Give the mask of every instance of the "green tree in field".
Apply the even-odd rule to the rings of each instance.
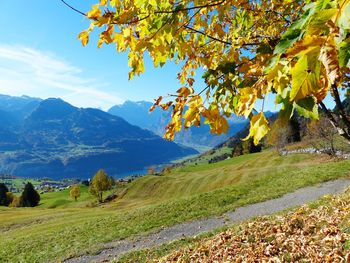
[[[21,206],[26,207],[34,207],[38,205],[40,201],[40,196],[33,186],[29,181],[25,186],[23,193],[22,191],[21,200]]]
[[[78,197],[79,198],[81,194],[80,186],[76,184],[74,185],[73,185],[70,191],[70,197],[76,201],[77,201]]]
[[[103,200],[103,192],[110,189],[111,187],[111,181],[106,172],[102,169],[100,169],[95,175],[92,180],[89,188],[89,192],[93,195],[97,197],[100,204]]]
[[[8,206],[11,202],[8,197],[8,193],[9,191],[7,187],[4,183],[0,183],[0,206]]]

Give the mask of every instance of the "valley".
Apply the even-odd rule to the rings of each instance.
[[[144,170],[150,167],[168,163],[174,159],[198,153],[196,150],[163,140],[161,137],[151,132],[132,125],[123,119],[97,109],[88,108],[86,109],[74,107],[60,99],[50,99],[44,100],[28,97],[15,97],[0,95],[0,116],[8,121],[0,129],[0,174],[6,174],[18,176],[35,178],[42,177],[48,177],[52,179],[77,178],[86,179],[91,177],[98,169],[103,168],[111,175],[118,178]]]

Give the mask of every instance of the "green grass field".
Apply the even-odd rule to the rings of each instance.
[[[300,154],[281,157],[271,152],[265,152],[257,154],[245,155],[214,164],[194,164],[177,169],[168,174],[161,176],[147,176],[134,181],[122,189],[124,194],[114,202],[91,208],[85,206],[94,200],[84,191],[78,203],[69,199],[68,192],[61,192],[43,195],[41,206],[34,208],[0,208],[0,230],[2,234],[0,241],[0,262],[53,262],[86,253],[94,253],[102,248],[103,243],[144,233],[166,226],[194,219],[222,213],[236,208],[243,205],[277,197],[301,187],[341,177],[347,177],[350,169],[350,161],[334,161],[325,156]]]
[[[198,164],[204,164],[208,163],[209,160],[213,158],[224,154],[227,153],[229,154],[232,153],[232,148],[231,148],[224,146],[225,147],[221,147],[215,150],[211,150],[209,149],[201,154],[183,158],[175,161],[172,163],[181,163],[185,165],[189,165],[197,163]]]
[[[39,206],[34,209],[36,209],[41,208],[39,209],[46,208],[62,208],[81,207],[85,207],[89,204],[95,201],[93,197],[88,193],[88,187],[83,185],[80,185],[81,193],[81,195],[76,203],[69,195],[70,189],[66,189],[62,191],[58,192],[52,192],[46,193],[41,195],[41,201]]]

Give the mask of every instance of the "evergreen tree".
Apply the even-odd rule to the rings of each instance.
[[[9,204],[9,200],[7,194],[9,191],[7,187],[4,183],[0,183],[0,206],[8,206]]]
[[[290,120],[289,123],[291,130],[291,138],[289,138],[289,142],[297,142],[301,141],[300,125],[298,120],[297,117],[293,116]]]
[[[40,201],[40,196],[33,186],[29,181],[25,186],[24,190],[21,196],[21,206],[26,207],[34,207],[38,205]]]
[[[250,139],[246,141],[245,142],[243,146],[244,150],[242,151],[245,153],[256,153],[261,152],[262,148],[262,145],[260,144],[255,145],[255,144],[253,139]]]

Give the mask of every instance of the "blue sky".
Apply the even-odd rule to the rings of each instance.
[[[97,107],[105,110],[114,105],[119,104],[127,100],[146,100],[151,101],[159,96],[175,92],[179,86],[176,76],[180,66],[173,64],[169,64],[161,68],[154,69],[151,61],[146,60],[146,72],[139,77],[135,77],[132,81],[128,81],[127,55],[116,53],[114,46],[104,46],[100,50],[96,46],[96,40],[92,39],[88,46],[83,48],[81,44],[77,39],[77,35],[89,25],[87,19],[68,8],[59,0],[34,0],[28,1],[0,0],[0,8],[1,12],[0,21],[0,93],[17,96],[24,95],[43,98],[54,97],[59,97],[76,106],[83,107]],[[88,11],[91,5],[99,0],[68,0],[68,2],[78,9],[84,12]],[[274,100],[271,96],[265,105],[265,110],[275,111]]]
[[[1,12],[0,21],[1,32],[0,37],[0,93],[19,96],[23,94],[42,98],[55,97],[60,97],[76,106],[85,107],[99,107],[107,110],[111,105],[119,104],[126,100],[146,100],[151,101],[161,95],[176,91],[178,87],[176,76],[179,69],[178,65],[170,64],[162,68],[154,69],[151,61],[146,61],[146,72],[140,77],[135,77],[132,81],[128,81],[127,54],[117,54],[113,46],[104,46],[100,50],[96,46],[96,41],[92,40],[87,47],[83,47],[77,39],[78,33],[87,28],[89,24],[85,18],[64,6],[60,0],[36,0],[26,1],[0,0],[0,7]],[[85,12],[98,0],[71,0],[67,2]]]

